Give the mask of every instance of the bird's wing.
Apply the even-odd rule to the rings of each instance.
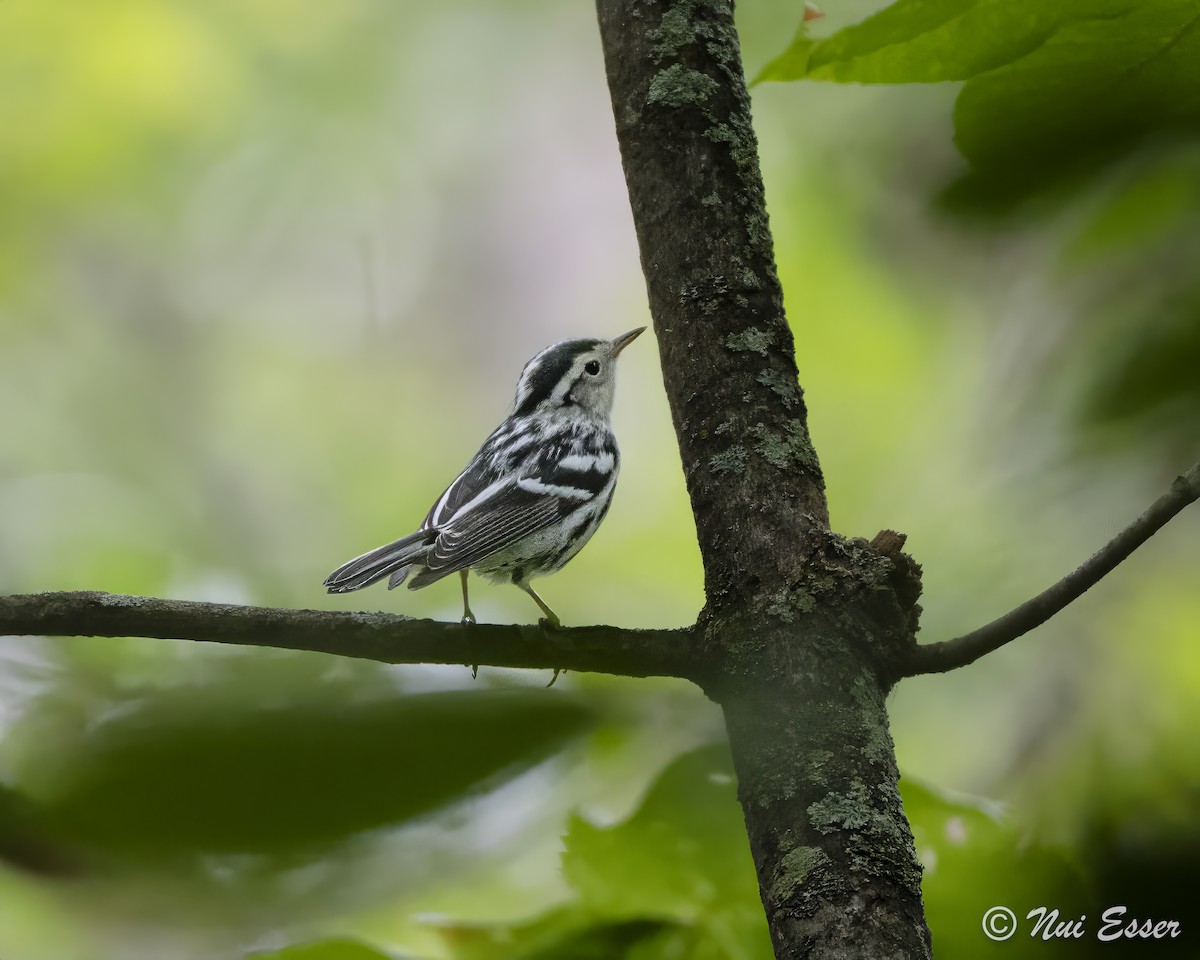
[[[425,568],[414,577],[410,586],[415,589],[426,585],[456,571],[466,569],[523,538],[556,522],[562,515],[562,502],[558,499],[522,489],[513,478],[503,490],[496,492],[482,505],[459,513],[451,524],[440,530],[437,539],[424,560]]]
[[[500,425],[487,439],[466,467],[442,493],[430,509],[422,525],[423,529],[433,529],[447,526],[462,508],[469,504],[496,482],[497,478],[520,474],[519,461],[529,455],[536,439],[532,434],[522,434],[511,418]]]
[[[448,521],[439,526],[437,539],[423,561],[425,568],[411,581],[412,588],[419,588],[451,573],[473,566],[489,556],[558,521],[595,500],[611,483],[616,471],[615,447],[595,455],[565,452],[569,447],[545,443],[538,454],[520,475],[511,474],[478,491],[470,500],[454,499],[457,507]],[[456,488],[453,484],[430,515],[445,514]],[[478,484],[466,472],[455,482],[464,490],[477,488]]]

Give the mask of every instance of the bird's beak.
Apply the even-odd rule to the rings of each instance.
[[[614,358],[630,343],[645,331],[646,327],[639,327],[617,337],[610,341],[611,354]]]

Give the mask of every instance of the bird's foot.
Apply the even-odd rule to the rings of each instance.
[[[472,626],[476,624],[476,618],[469,608],[464,613],[459,624],[466,626]],[[477,663],[463,664],[471,667],[472,680],[477,679],[478,667]]]
[[[557,616],[551,613],[550,615],[540,618],[538,622],[539,628],[544,631],[551,630],[555,630],[561,627],[561,622]],[[546,688],[553,686],[561,672],[566,668],[555,667],[553,673],[553,675]]]

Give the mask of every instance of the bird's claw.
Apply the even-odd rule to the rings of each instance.
[[[463,613],[460,624],[466,626],[472,626],[476,624],[476,619],[473,613],[469,609]],[[477,663],[465,664],[471,667],[472,680],[477,679],[478,667]],[[468,644],[472,646],[473,644]]]

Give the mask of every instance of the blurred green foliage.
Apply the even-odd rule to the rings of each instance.
[[[456,617],[456,587],[324,597],[318,584],[336,563],[409,529],[506,410],[521,363],[556,338],[620,332],[644,321],[644,299],[591,10],[542,0],[401,4],[380,0],[111,0],[104,4],[9,0],[0,18],[0,590],[89,589],[295,606],[378,607],[424,616]],[[843,0],[768,71],[855,82],[758,85],[755,110],[779,263],[836,528],[849,535],[901,528],[925,568],[924,637],[937,640],[973,628],[1058,578],[1130,518],[1196,456],[1200,398],[1195,32],[1183,2],[881,2]],[[159,640],[4,640],[0,667],[0,956],[37,960],[200,958],[754,958],[769,955],[727,762],[716,709],[687,684],[566,675],[545,695],[545,677],[484,669],[404,668]],[[939,958],[983,956],[981,910],[997,902],[1181,916],[1200,855],[1198,518],[1187,513],[1088,596],[1035,635],[964,672],[903,683],[891,701],[893,724]],[[624,357],[615,420],[624,456],[620,491],[605,525],[579,559],[539,588],[567,621],[665,627],[690,622],[703,601],[699,559],[652,344],[644,338]],[[776,4],[747,0],[737,10],[750,72],[776,56],[787,16]],[[529,602],[516,591],[479,585],[472,604],[489,621],[528,619]]]
[[[53,786],[44,789],[43,816],[57,834],[86,847],[137,857],[169,860],[204,853],[283,854],[306,850],[311,855],[357,832],[391,826],[463,799],[486,783],[492,786],[544,758],[583,730],[588,713],[570,698],[517,690],[428,693],[357,703],[331,702],[314,691],[283,704],[262,705],[252,690],[233,686],[216,691],[171,691],[123,705],[76,743],[44,744],[54,768],[40,775]]]
[[[576,816],[568,823],[563,863],[564,875],[589,910],[614,918],[667,917],[677,920],[679,927],[658,939],[675,941],[671,948],[660,942],[661,955],[725,958],[767,958],[773,956],[736,794],[736,783],[727,747],[724,743],[683,754],[661,773],[632,817],[617,827],[599,828]]]
[[[1085,875],[1074,865],[1065,851],[1035,843],[998,808],[970,797],[950,797],[921,783],[906,779],[901,782],[901,794],[912,825],[917,851],[925,870],[923,889],[928,921],[935,938],[938,957],[1002,956],[1016,945],[980,937],[982,917],[995,905],[1007,906],[1020,919],[1039,905],[1051,905],[1067,917],[1083,916],[1096,900]],[[1048,956],[1078,955],[1078,945],[1072,944],[1038,943]],[[986,875],[987,884],[962,883],[963,876]]]
[[[251,954],[247,960],[397,960],[394,956],[382,953],[359,942],[346,939],[340,939],[293,945],[278,951]]]
[[[1200,288],[1196,266],[1200,243],[1193,189],[1200,171],[1200,39],[1193,0],[1073,0],[1051,4],[1033,0],[898,0],[865,19],[818,41],[803,22],[790,46],[760,71],[758,80],[831,80],[845,83],[900,84],[963,81],[954,106],[954,143],[970,167],[944,185],[943,200],[960,213],[1022,214],[1044,222],[1048,210],[1061,213],[1064,202],[1077,205],[1065,218],[1077,234],[1062,245],[1072,275],[1097,288],[1084,302],[1068,347],[1078,356],[1081,346],[1095,359],[1094,374],[1078,391],[1076,409],[1083,422],[1105,428],[1130,424],[1134,431],[1167,427],[1181,439],[1191,440],[1200,410]]]

